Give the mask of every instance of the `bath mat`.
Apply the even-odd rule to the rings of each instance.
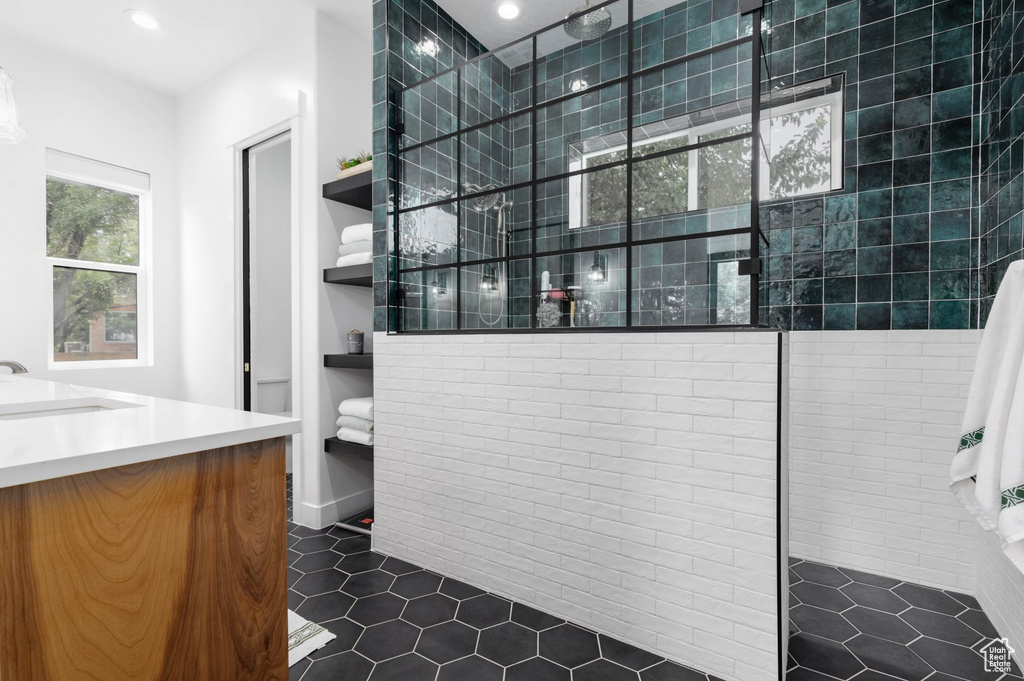
[[[323,647],[336,638],[336,635],[318,625],[308,621],[289,610],[288,615],[289,668],[313,652]]]

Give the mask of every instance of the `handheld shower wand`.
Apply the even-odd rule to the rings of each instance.
[[[511,202],[506,199],[504,192],[497,191],[497,186],[492,184],[484,186],[466,183],[463,188],[468,192],[491,192],[474,197],[471,204],[474,210],[482,214],[495,210],[497,222],[495,237],[495,255],[499,259],[496,275],[482,272],[479,292],[490,291],[496,292],[499,299],[499,309],[497,315],[492,318],[486,317],[483,308],[483,295],[478,295],[478,316],[482,324],[491,327],[497,327],[505,313],[505,301],[507,290],[507,266],[508,234],[506,226],[506,209],[511,207]],[[483,229],[483,236],[486,244],[487,232],[486,223]]]

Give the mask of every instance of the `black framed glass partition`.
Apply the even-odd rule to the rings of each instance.
[[[642,3],[646,15],[637,18],[633,0],[613,0],[592,6],[586,27],[565,21],[400,91],[394,102],[398,133],[395,200],[392,210],[393,299],[399,332],[430,332],[756,326],[761,323],[761,264],[769,246],[759,221],[760,172],[767,131],[761,125],[761,10],[719,16],[687,2]]]

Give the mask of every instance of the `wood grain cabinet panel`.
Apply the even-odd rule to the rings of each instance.
[[[287,681],[286,491],[283,437],[25,485],[0,489],[0,681]]]

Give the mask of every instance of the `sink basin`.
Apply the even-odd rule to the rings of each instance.
[[[91,397],[54,400],[39,402],[0,405],[0,420],[14,420],[63,416],[139,407],[142,405],[103,398]]]

